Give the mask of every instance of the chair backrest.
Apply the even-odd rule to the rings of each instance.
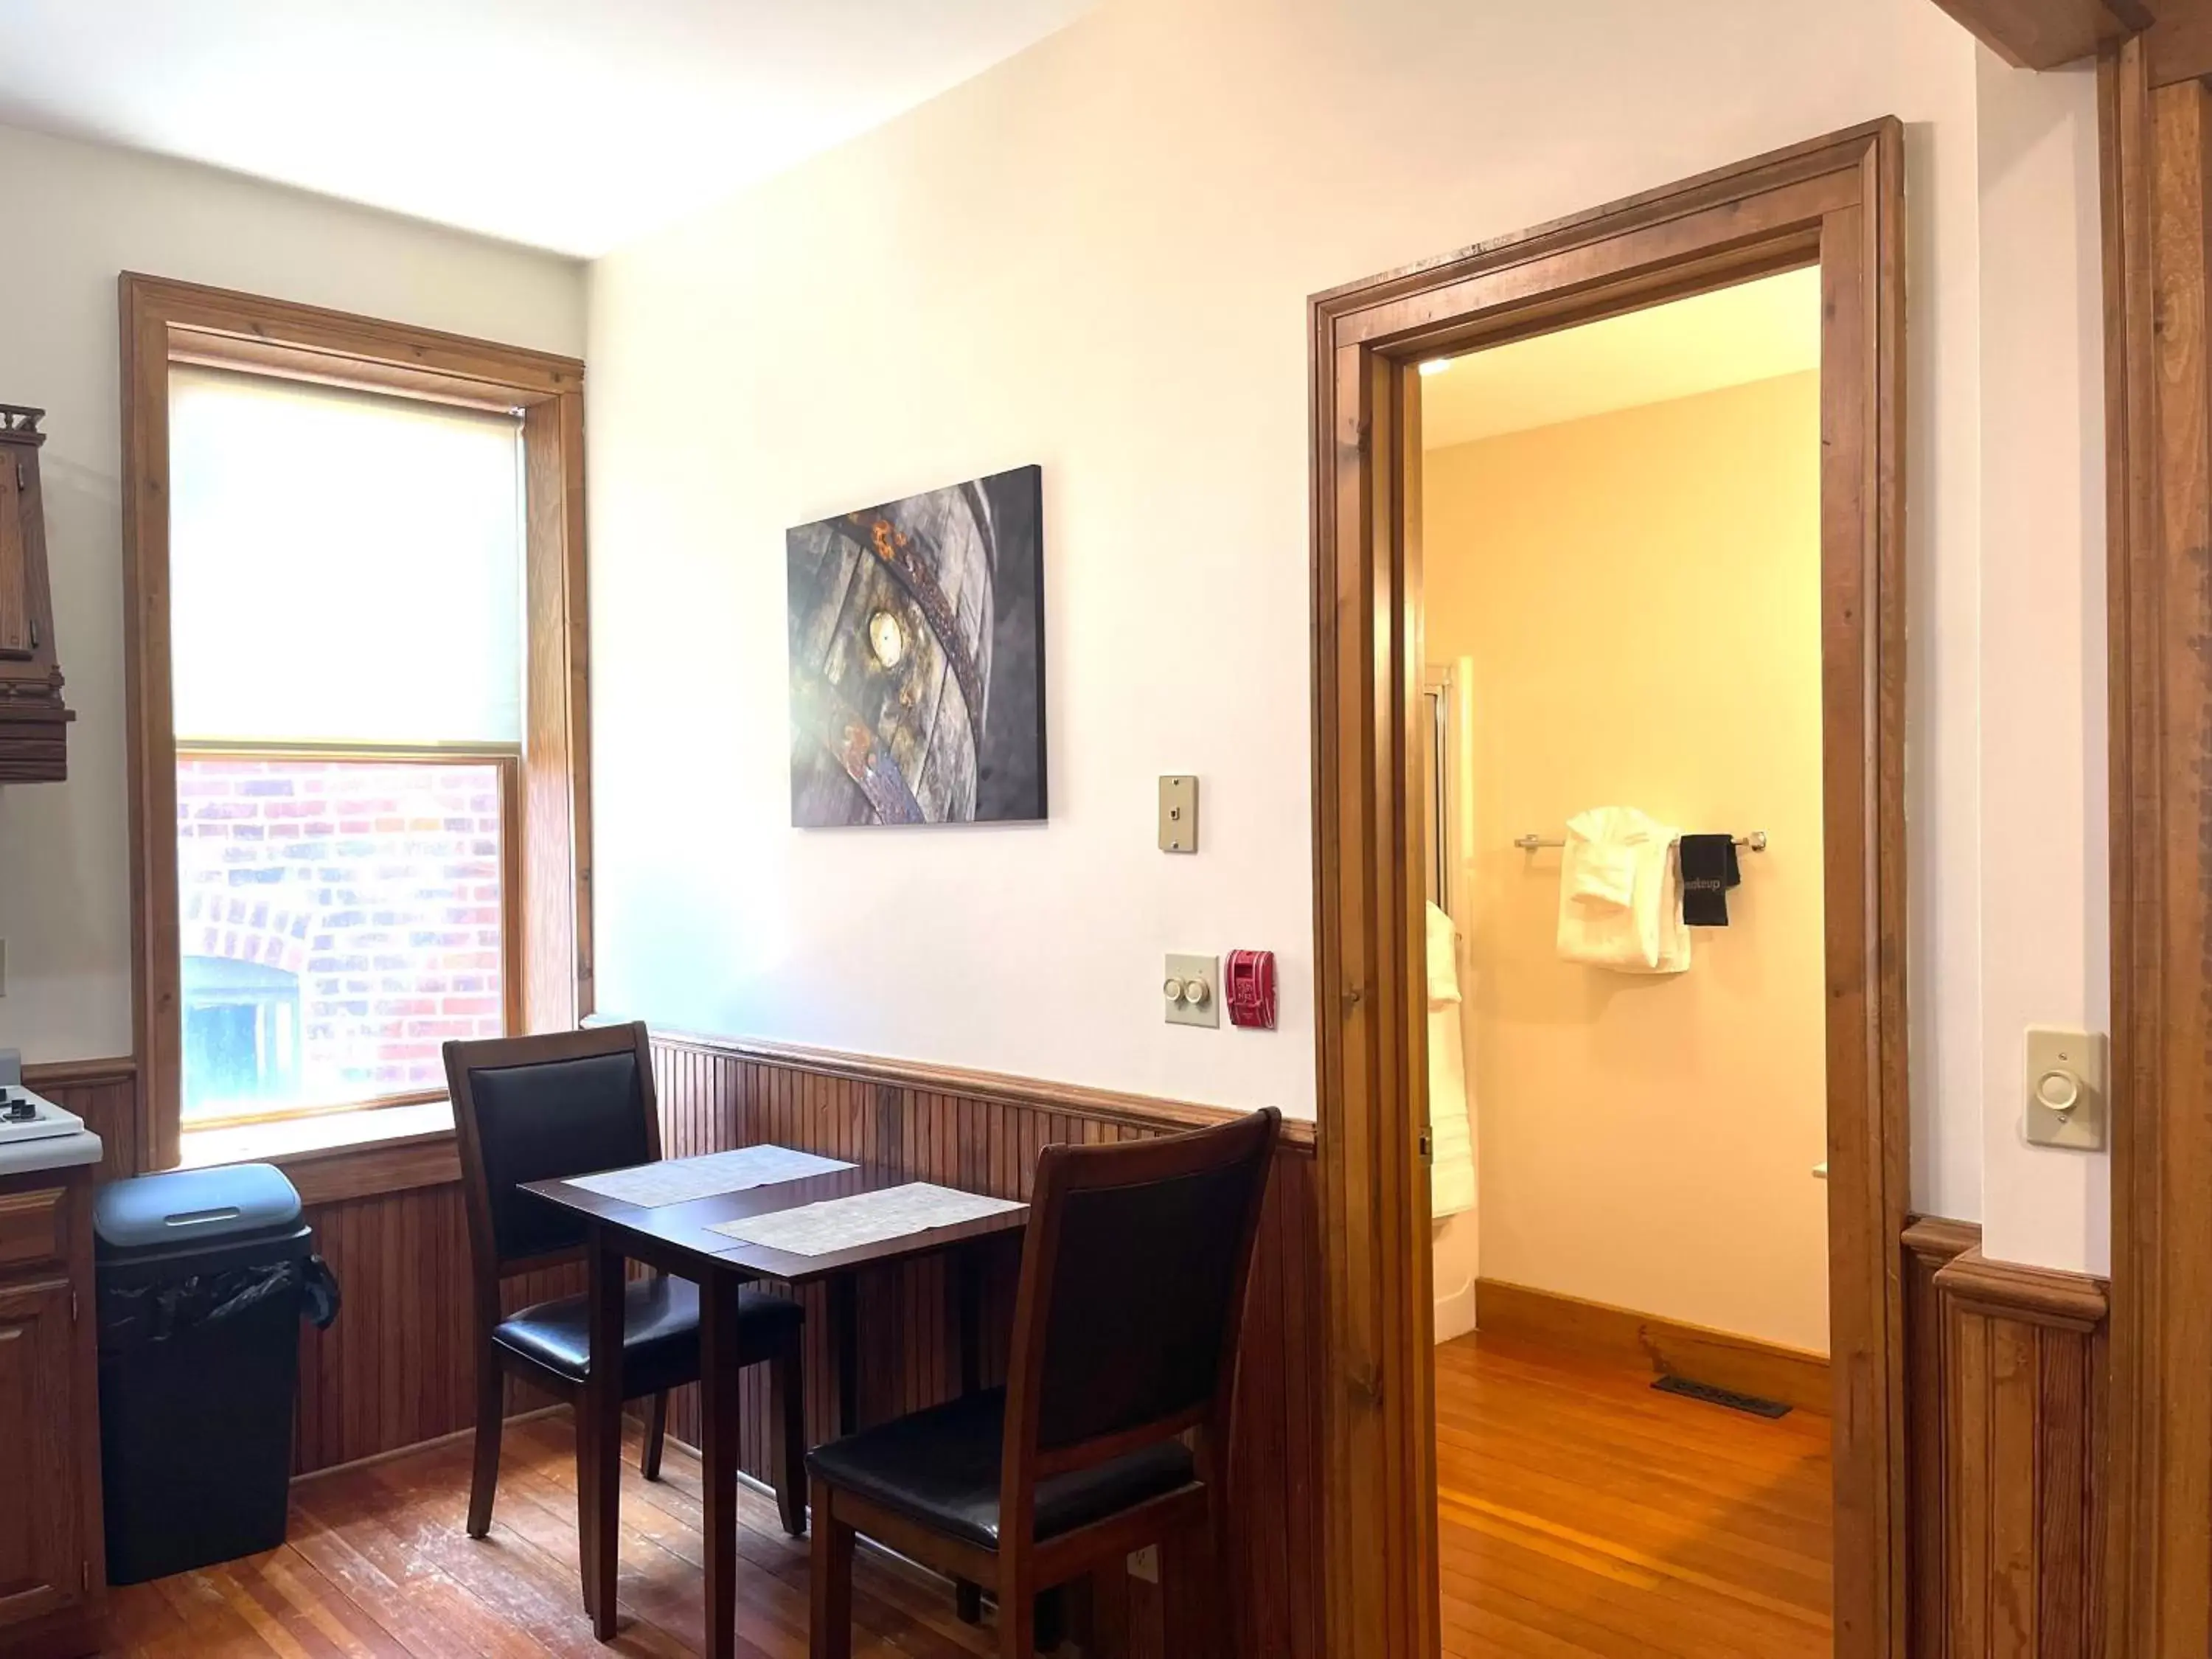
[[[530,1036],[445,1043],[443,1052],[458,1132],[465,1196],[479,1279],[491,1280],[579,1255],[586,1238],[583,1219],[519,1188],[524,1183],[654,1161],[659,1155],[660,1139],[647,1029],[641,1023]]]
[[[1029,1489],[1038,1478],[1090,1465],[1202,1425],[1202,1456],[1224,1456],[1246,1284],[1280,1118],[1272,1108],[1215,1128],[1109,1146],[1048,1146],[1039,1157],[1018,1300],[1010,1370],[1003,1499],[1007,1520],[1029,1513]]]

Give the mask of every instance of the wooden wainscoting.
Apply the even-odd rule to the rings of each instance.
[[[1974,1226],[1923,1218],[1905,1230],[1898,1264],[1905,1288],[1910,1594],[1907,1659],[2089,1659],[2100,1653],[2102,1462],[2106,1427],[2105,1294],[2098,1281],[1984,1261]],[[1219,1118],[1212,1109],[1014,1079],[763,1045],[661,1036],[653,1044],[667,1150],[672,1157],[768,1139],[829,1153],[892,1162],[915,1176],[1024,1197],[1039,1149],[1052,1141],[1139,1138]],[[416,1158],[390,1168],[404,1189],[350,1195],[346,1182],[304,1180],[310,1219],[343,1288],[344,1312],[331,1331],[304,1334],[295,1466],[301,1474],[380,1455],[470,1427],[472,1402],[467,1235],[459,1186]],[[1237,1527],[1232,1587],[1243,1656],[1322,1659],[1320,1255],[1311,1125],[1292,1124],[1279,1155],[1255,1267],[1231,1476]],[[957,1386],[953,1293],[940,1265],[922,1263],[879,1273],[860,1287],[862,1408],[871,1418],[931,1404]],[[84,1116],[110,1143],[104,1176],[132,1172],[139,1147],[131,1063],[115,1060],[27,1068],[32,1086]],[[1161,1659],[1161,1609],[1154,1586],[1125,1579],[1094,1587],[1088,1612],[1098,1659]],[[1017,1261],[1010,1249],[988,1277],[983,1365],[993,1379],[1003,1372]],[[808,1358],[810,1427],[821,1437],[834,1420],[822,1310],[815,1306]],[[744,1462],[757,1476],[767,1473],[765,1389],[746,1376]],[[578,1283],[573,1271],[510,1287],[518,1298],[562,1294]],[[696,1401],[679,1398],[673,1431],[696,1443]],[[516,1410],[544,1403],[518,1391]]]
[[[1905,1231],[1904,1267],[1907,1291],[1912,1599],[1910,1659],[2089,1659],[2104,1654],[2105,1460],[2108,1421],[2106,1285],[2094,1278],[1988,1261],[1980,1251],[1978,1229],[1953,1222],[1918,1219]]]
[[[137,1103],[137,1072],[133,1060],[123,1058],[25,1065],[25,1086],[82,1119],[103,1140],[103,1158],[99,1170],[99,1180],[136,1173],[139,1167],[140,1124]]]
[[[1223,1118],[1218,1110],[986,1074],[884,1062],[784,1047],[660,1037],[653,1043],[667,1153],[678,1156],[763,1139],[840,1157],[895,1164],[915,1175],[996,1194],[1027,1198],[1037,1153],[1046,1144],[1139,1139]],[[1231,1473],[1236,1554],[1231,1579],[1241,1654],[1269,1659],[1319,1659],[1322,1652],[1320,1262],[1311,1125],[1286,1123],[1254,1267]],[[873,1274],[860,1285],[861,1408],[869,1420],[946,1399],[958,1386],[951,1289],[940,1263],[924,1262]],[[1091,1587],[1090,1651],[1105,1659],[1161,1656],[1161,1607],[1155,1586],[1116,1575]],[[1003,1250],[987,1279],[983,1370],[990,1382],[1004,1377],[1018,1248]],[[823,1438],[833,1422],[824,1310],[809,1291],[809,1431]],[[740,1383],[747,1411],[741,1454],[747,1471],[764,1479],[768,1468],[766,1384],[748,1373]],[[696,1402],[685,1397],[672,1414],[672,1431],[696,1443]]]

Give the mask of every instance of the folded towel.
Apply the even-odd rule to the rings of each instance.
[[[1679,973],[1689,966],[1689,937],[1680,921],[1680,872],[1673,849],[1679,832],[1632,807],[1599,807],[1577,815],[1567,822],[1556,946],[1562,958],[1633,973]],[[1625,863],[1631,873],[1626,902],[1616,896],[1621,886],[1617,872]]]
[[[1727,890],[1740,884],[1741,875],[1733,836],[1726,833],[1683,834],[1678,847],[1682,884],[1682,915],[1685,925],[1695,927],[1728,927]]]

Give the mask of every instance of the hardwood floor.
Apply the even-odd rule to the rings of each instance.
[[[1557,1353],[1518,1340],[1474,1334],[1436,1349],[1440,1577],[1444,1652],[1454,1659],[1828,1659],[1832,1651],[1830,1613],[1830,1419],[1800,1411],[1776,1422],[1651,1390],[1649,1374]]]
[[[619,1592],[623,1622],[614,1643],[595,1643],[580,1602],[573,1434],[565,1413],[508,1424],[492,1535],[479,1543],[464,1534],[471,1449],[465,1437],[295,1484],[289,1543],[273,1553],[113,1593],[107,1656],[322,1659],[341,1655],[389,1659],[538,1659],[538,1656],[686,1655],[700,1650],[702,1611],[697,1461],[671,1444],[659,1485],[638,1477],[635,1436],[625,1460]],[[806,1544],[781,1534],[771,1499],[740,1492],[738,1649],[749,1659],[799,1659],[807,1644]],[[994,1628],[961,1626],[948,1589],[862,1554],[855,1579],[856,1655],[947,1659],[994,1652]]]

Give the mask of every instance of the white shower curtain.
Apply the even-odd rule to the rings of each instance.
[[[1475,1200],[1475,1166],[1466,1071],[1461,990],[1458,981],[1456,938],[1452,920],[1432,902],[1427,907],[1429,1117],[1431,1137],[1431,1212],[1438,1218],[1473,1209]]]

